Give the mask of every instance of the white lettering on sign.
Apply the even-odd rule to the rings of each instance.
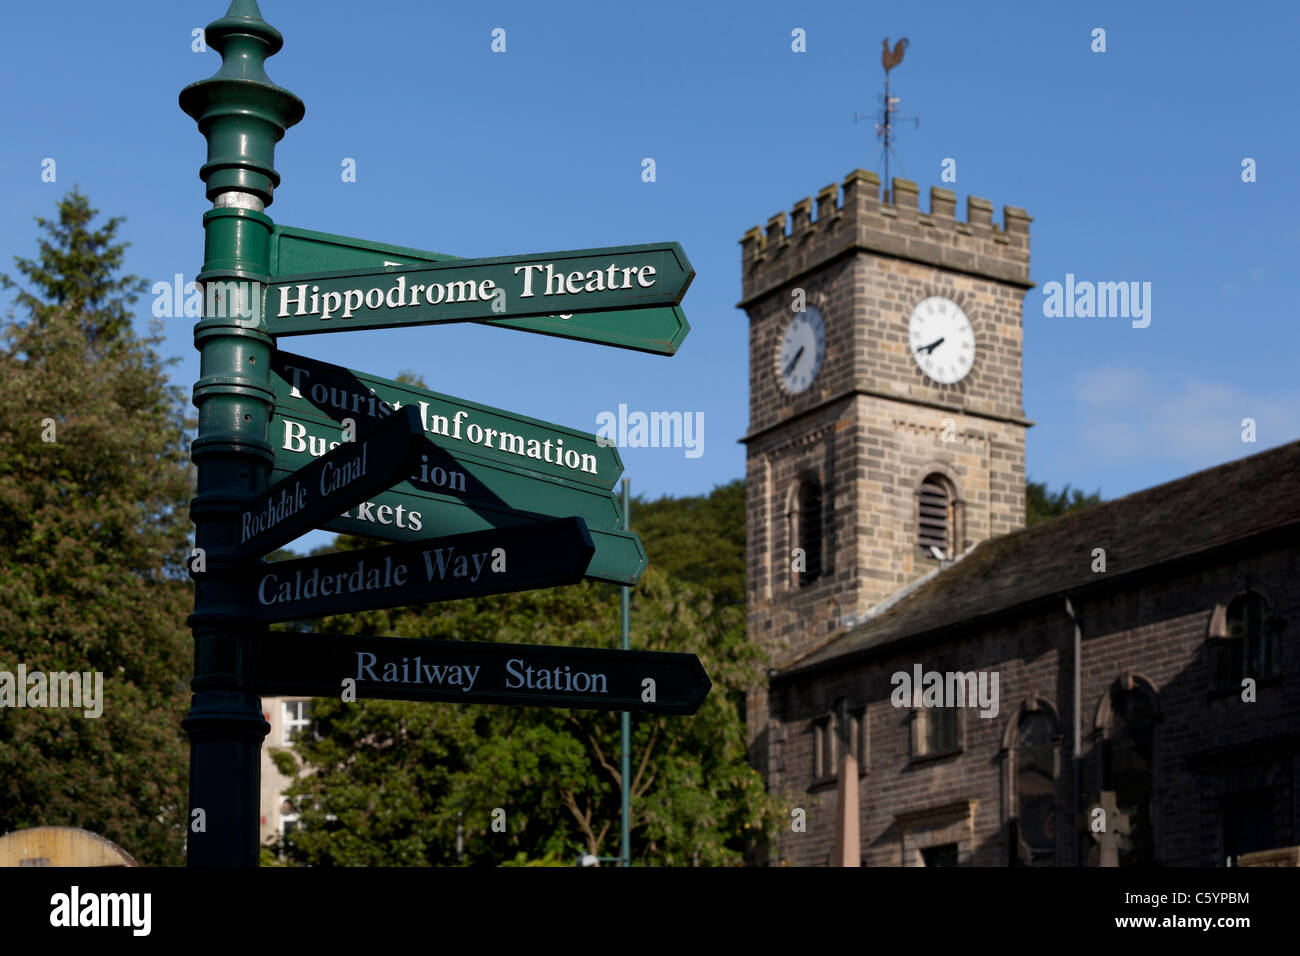
[[[306,490],[300,483],[295,482],[293,492],[283,488],[279,495],[267,501],[264,507],[254,510],[246,511],[241,514],[241,544],[247,543],[251,538],[273,528],[285,519],[302,510],[305,505]]]
[[[454,280],[444,284],[411,284],[408,289],[406,276],[402,275],[387,290],[375,287],[320,292],[320,285],[303,283],[278,287],[279,299],[277,318],[308,316],[318,316],[323,321],[333,318],[351,318],[362,307],[373,310],[386,308],[390,310],[427,305],[450,304],[491,300],[496,287],[494,281],[489,279],[476,283],[468,280]]]
[[[436,576],[440,580],[446,580],[449,574],[454,578],[468,578],[472,583],[477,581],[489,558],[493,559],[489,570],[494,573],[503,573],[506,569],[505,554],[504,549],[499,548],[479,554],[459,555],[454,554],[456,548],[448,547],[423,551],[427,580],[433,581]],[[473,570],[472,577],[470,571],[472,562]]]
[[[317,317],[322,321],[353,318],[360,309],[392,311],[420,307],[491,301],[498,289],[494,280],[451,279],[445,282],[409,283],[406,275],[398,275],[387,288],[368,284],[377,277],[361,279],[356,287],[322,291],[318,283],[293,283],[275,287],[278,297],[275,318]],[[614,262],[603,268],[565,272],[552,262],[516,265],[512,273],[521,279],[522,287],[516,296],[522,299],[534,297],[540,287],[544,296],[567,295],[652,288],[656,283],[656,269],[653,265],[621,266]]]
[[[357,561],[354,569],[321,575],[319,566],[306,575],[301,568],[294,572],[293,577],[282,580],[278,573],[268,573],[262,576],[257,589],[258,602],[264,606],[310,600],[317,598],[386,590],[395,587],[405,587],[408,570],[405,564],[394,562],[391,556],[385,556],[382,566],[368,565],[364,558]]]
[[[514,274],[523,276],[523,290],[519,294],[520,299],[536,296],[533,286],[534,269],[540,274],[545,269],[545,286],[544,295],[575,294],[586,292],[613,291],[633,288],[631,276],[636,275],[636,284],[642,288],[650,288],[654,283],[655,268],[651,266],[631,267],[620,267],[613,262],[605,269],[571,272],[567,274],[555,271],[554,263],[528,264],[515,267]]]
[[[408,657],[402,657],[400,667],[396,661],[386,661],[381,666],[375,653],[356,651],[356,680],[380,683],[425,684],[441,686],[458,686],[463,693],[473,689],[481,665],[450,665],[424,664],[421,656],[415,656],[413,665]]]
[[[426,433],[475,445],[590,475],[598,475],[600,461],[590,449],[604,447],[600,441],[589,441],[586,435],[569,434],[570,443],[580,443],[581,451],[565,447],[564,437],[534,438],[502,427],[489,427],[470,420],[471,413],[461,408],[449,415],[435,412],[427,401],[419,401],[421,424]],[[290,397],[310,401],[319,409],[334,408],[346,413],[365,414],[380,421],[403,407],[402,402],[377,401],[372,388],[369,394],[334,386],[311,382],[309,371],[289,365]],[[309,434],[306,423],[284,419],[283,450],[321,457],[341,443]],[[462,492],[466,490],[464,473],[430,465],[427,454],[422,456],[420,470],[410,480]],[[499,418],[488,418],[498,425],[508,424]]]
[[[328,496],[346,487],[365,475],[367,471],[367,460],[368,442],[362,442],[359,455],[337,467],[333,463],[327,462],[323,467],[320,482],[320,491],[322,495]]]
[[[568,666],[549,669],[533,668],[521,658],[513,658],[506,662],[506,688],[511,689],[548,690],[581,693],[591,693],[608,694],[606,676],[602,673],[575,671]]]
[[[354,516],[351,508],[339,517],[388,526],[395,526],[400,529],[409,529],[417,532],[422,530],[422,512],[412,509],[407,509],[405,505],[377,505],[371,500],[356,506]]]

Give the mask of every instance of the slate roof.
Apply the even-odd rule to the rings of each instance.
[[[1295,526],[1294,531],[1280,531],[1284,540],[1300,546],[1300,445],[1298,441],[985,541],[882,611],[784,667],[777,680],[839,658],[1000,613],[1042,599],[1113,581],[1122,575],[1145,570],[1262,533]],[[1091,572],[1093,548],[1105,548],[1106,575]]]

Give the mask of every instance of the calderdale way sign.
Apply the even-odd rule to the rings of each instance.
[[[569,517],[532,524],[447,537],[424,544],[369,548],[310,558],[259,564],[246,573],[246,590],[253,620],[267,623],[574,584],[582,578],[595,548],[581,519]]]
[[[477,320],[487,325],[589,342],[661,355],[673,355],[691,329],[680,305],[610,312],[566,313],[505,319],[501,318]],[[279,277],[312,273],[406,268],[423,264],[457,260],[454,256],[276,224],[271,236],[271,274]]]
[[[260,557],[288,543],[374,495],[405,479],[415,466],[423,441],[423,430],[416,407],[410,406],[397,412],[363,436],[358,436],[354,419],[352,441],[345,442],[311,464],[280,481],[246,504],[239,513],[238,544],[242,557]]]
[[[277,277],[265,288],[262,313],[269,332],[276,336],[407,326],[446,322],[630,310],[679,305],[695,273],[679,244],[672,242],[531,255],[449,260],[416,268],[367,270]]]
[[[305,635],[276,632],[260,637],[252,644],[251,667],[254,689],[265,696],[342,696],[346,680],[353,680],[356,698],[522,705],[677,714],[695,714],[712,686],[698,658],[693,654],[357,636]]]

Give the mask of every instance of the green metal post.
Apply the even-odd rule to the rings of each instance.
[[[623,711],[621,718],[621,867],[630,866],[630,751],[631,740],[629,712]],[[630,588],[623,585],[621,597],[621,646],[623,650],[630,650]],[[630,512],[629,479],[622,478],[623,531],[630,531]]]
[[[274,345],[261,317],[261,287],[268,280],[272,221],[263,213],[280,179],[273,166],[274,145],[305,113],[301,100],[268,80],[262,63],[284,45],[282,35],[262,18],[256,0],[232,0],[226,15],[206,27],[206,42],[222,55],[222,66],[214,76],[187,86],[179,96],[180,107],[196,121],[208,144],[207,162],[199,170],[214,208],[204,214],[205,262],[197,280],[206,292],[203,317],[195,328],[195,344],[200,354],[200,375],[192,396],[199,413],[198,435],[192,445],[192,459],[198,470],[197,493],[190,510],[206,569],[196,572],[195,609],[189,620],[195,642],[195,669],[191,707],[182,724],[190,740],[190,793],[187,862],[189,866],[256,866],[258,862],[260,749],[268,729],[258,696],[247,691],[249,644],[257,635],[236,577],[237,514],[241,502],[265,489],[274,458],[267,436],[274,403],[269,361]]]

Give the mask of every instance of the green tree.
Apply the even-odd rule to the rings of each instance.
[[[92,228],[97,212],[76,188],[59,202],[57,220],[36,219],[42,235],[36,259],[14,258],[20,280],[0,273],[0,284],[18,293],[0,335],[0,610],[0,670],[101,672],[103,716],[87,719],[81,710],[64,708],[0,710],[0,832],[41,825],[79,826],[111,839],[142,862],[178,865],[183,859],[187,752],[179,726],[188,698],[191,651],[184,623],[191,597],[184,570],[189,525],[186,504],[191,496],[183,397],[168,381],[155,349],[161,341],[157,328],[141,339],[131,330],[131,307],[145,287],[140,278],[120,275],[126,244],[116,241],[120,217]]]
[[[745,597],[745,489],[743,480],[737,480],[717,486],[707,495],[678,498],[667,497],[648,502],[633,497],[630,524],[641,538],[649,556],[651,565],[680,580],[710,591],[724,604],[743,604]]]
[[[1050,491],[1045,482],[1028,481],[1026,485],[1026,526],[1079,509],[1089,507],[1102,501],[1100,490],[1087,495],[1079,489],[1072,489],[1068,483],[1058,492]]]
[[[576,710],[366,701],[350,704],[331,699],[312,702],[317,739],[300,739],[294,748],[309,767],[289,789],[303,822],[279,847],[291,861],[316,865],[455,864],[458,828],[464,837],[464,863],[498,865],[519,860],[574,859],[581,851],[610,857],[618,852],[620,768],[618,714]],[[694,717],[632,715],[632,853],[636,863],[681,865],[738,863],[750,842],[775,827],[780,816],[759,775],[745,764],[745,729],[739,693],[758,677],[758,653],[744,639],[742,607],[719,607],[712,594],[689,586],[652,567],[632,594],[632,648],[698,653],[715,686]],[[487,641],[603,647],[617,646],[618,590],[585,582],[569,588],[547,589],[418,609],[401,609],[330,618],[324,627],[344,632]]]

